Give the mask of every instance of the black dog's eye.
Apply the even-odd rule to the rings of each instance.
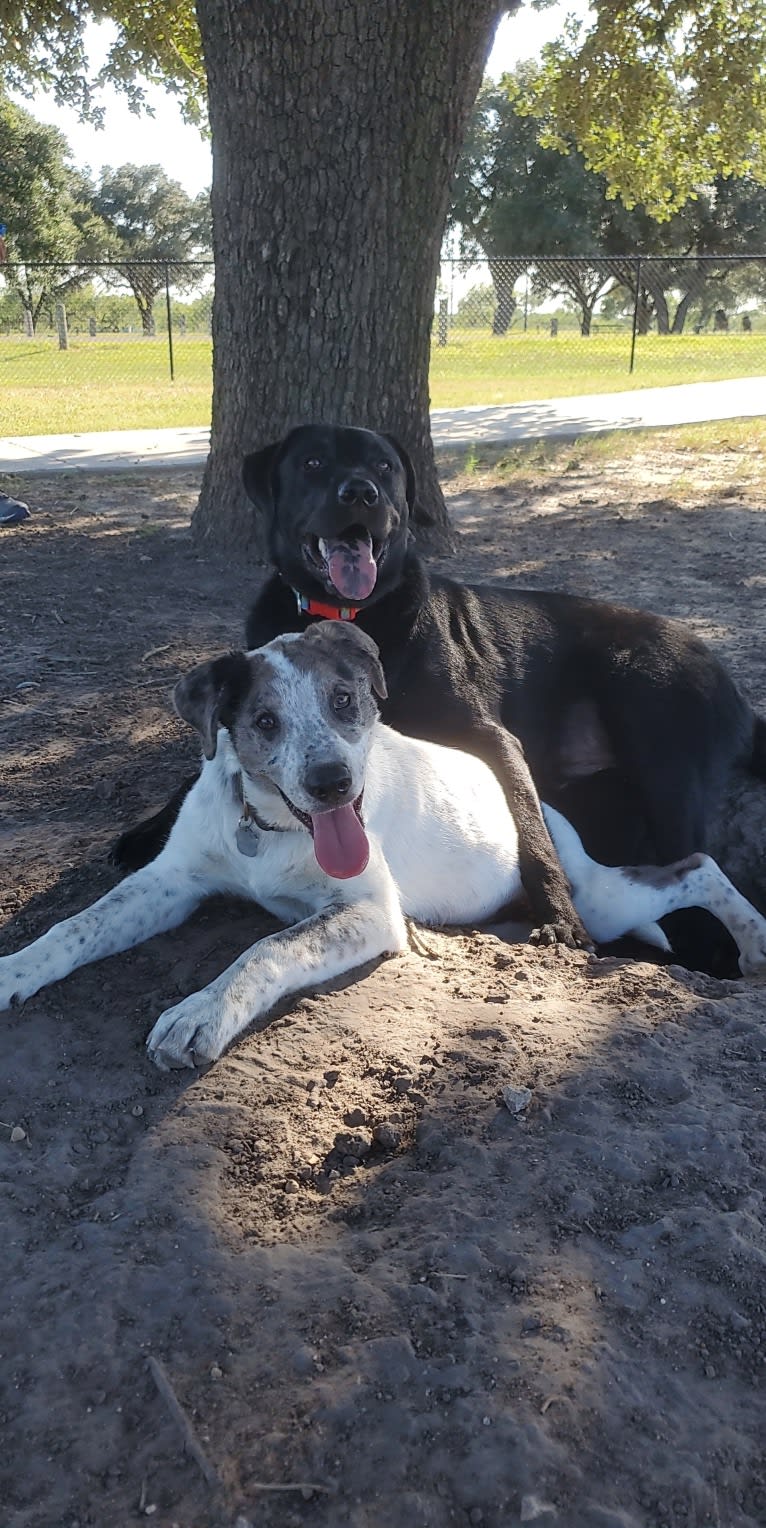
[[[341,711],[349,708],[351,704],[351,696],[349,692],[343,691],[337,691],[333,697],[333,709],[337,711]]]
[[[319,458],[313,457],[306,460],[304,464],[305,470],[313,472],[319,470],[323,464]]]
[[[380,461],[378,469],[381,473],[390,473],[392,470],[392,464],[387,461]]]
[[[255,726],[260,730],[266,733],[274,732],[278,725],[278,719],[274,714],[268,711],[264,711],[255,718]]]

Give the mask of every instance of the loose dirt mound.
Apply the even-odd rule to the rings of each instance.
[[[538,1523],[544,1528],[759,1528],[766,1520],[763,1375],[766,1358],[763,1105],[766,1070],[763,989],[756,983],[723,984],[671,968],[539,951],[474,932],[425,935],[422,948],[337,988],[294,1003],[202,1077],[161,1075],[145,1062],[142,1043],[154,1017],[273,926],[246,905],[211,904],[185,928],[72,977],[3,1020],[0,1165],[3,1198],[2,1517],[8,1528],[101,1528],[149,1517],[165,1528],[407,1528]],[[2,537],[2,951],[26,941],[112,884],[104,852],[118,828],[160,800],[196,751],[170,713],[167,696],[180,669],[237,641],[256,575],[199,562],[187,537],[194,479],[34,479],[35,519]],[[758,505],[700,482],[678,502],[661,496],[675,468],[649,449],[634,479],[590,468],[525,490],[459,484],[457,573],[612,596],[687,618],[725,653],[755,700],[765,695],[761,646],[766,520]],[[729,809],[724,832],[753,874],[766,836],[763,802],[749,790]],[[148,1358],[159,1359],[209,1470],[207,1482],[158,1388]],[[517,1114],[502,1099],[506,1088],[532,1094]]]

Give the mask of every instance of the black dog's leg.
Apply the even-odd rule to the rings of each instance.
[[[471,733],[466,745],[491,767],[502,786],[518,832],[520,875],[536,928],[532,939],[541,944],[561,943],[571,947],[593,948],[593,942],[583,925],[573,905],[569,883],[560,864],[543,819],[538,796],[520,743],[515,737],[496,724],[489,722]]]
[[[170,799],[159,811],[133,828],[128,829],[115,841],[109,852],[109,861],[123,873],[131,873],[141,868],[157,857],[166,844],[179,813],[182,803],[198,777],[195,775],[187,778]]]

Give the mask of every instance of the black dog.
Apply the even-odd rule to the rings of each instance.
[[[276,570],[250,612],[245,633],[251,649],[323,617],[355,619],[380,648],[389,691],[382,719],[403,732],[473,751],[490,764],[503,785],[519,830],[522,877],[532,913],[546,940],[587,943],[539,811],[537,792],[574,822],[590,853],[608,863],[671,862],[705,847],[710,816],[728,775],[737,764],[766,779],[766,725],[749,707],[714,654],[679,624],[647,614],[562,594],[467,586],[429,574],[415,551],[409,526],[419,522],[414,475],[406,454],[392,438],[356,428],[305,426],[245,460],[244,478],[249,497],[268,521],[270,553]],[[119,840],[112,857],[121,869],[135,869],[160,852],[190,780],[160,813]]]

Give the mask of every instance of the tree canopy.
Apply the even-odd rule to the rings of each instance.
[[[542,119],[542,142],[555,147],[573,136],[589,167],[606,176],[610,195],[620,194],[627,207],[640,202],[654,218],[667,218],[715,176],[747,176],[766,182],[766,0],[599,0],[593,0],[592,23],[566,22],[561,39],[543,49],[543,69],[532,90],[522,98],[526,107]]]
[[[610,196],[619,194],[627,207],[640,202],[653,217],[668,217],[716,175],[743,176],[766,182],[766,0],[602,0],[594,0],[586,22],[566,21],[560,39],[544,49],[544,67],[522,104],[539,120],[544,143],[552,148],[573,137],[588,166],[605,176]],[[199,122],[205,117],[205,71],[193,0],[83,0],[0,0],[0,67],[5,86],[23,93],[44,87],[86,116],[98,119],[100,87],[109,82],[124,92],[135,107],[141,105],[145,81],[159,82],[176,94],[187,118]],[[110,21],[116,30],[104,66],[94,75],[88,62],[84,31],[89,21]]]
[[[460,230],[461,246],[467,255],[477,249],[488,259],[496,293],[495,332],[505,332],[515,313],[514,283],[532,265],[534,289],[540,295],[566,295],[579,307],[583,332],[588,334],[595,305],[610,286],[630,283],[632,266],[623,257],[636,254],[665,257],[661,263],[645,267],[644,280],[651,289],[651,312],[662,332],[681,330],[691,305],[725,281],[730,289],[735,279],[728,256],[762,255],[766,242],[766,189],[749,176],[718,176],[677,211],[661,219],[651,217],[643,207],[628,207],[620,196],[609,197],[606,176],[590,168],[570,135],[561,137],[558,148],[541,145],[542,123],[520,107],[522,98],[532,99],[540,76],[534,65],[527,63],[497,82],[485,81],[475,104],[454,181],[449,222]],[[680,294],[675,315],[667,308],[671,290]],[[588,255],[601,258],[589,268],[579,262]],[[545,264],[534,267],[535,257],[546,257]],[[706,257],[691,262],[688,255]]]
[[[0,218],[7,226],[7,258],[1,270],[10,289],[16,292],[33,325],[41,309],[82,281],[78,265],[101,257],[103,229],[92,205],[92,188],[86,176],[72,166],[66,140],[57,129],[40,123],[27,112],[0,94]]]
[[[93,199],[93,209],[105,229],[109,263],[129,285],[137,304],[145,331],[152,331],[154,300],[164,287],[168,271],[175,287],[182,290],[194,284],[198,274],[185,263],[210,252],[211,241],[209,196],[205,193],[191,199],[179,183],[167,176],[161,166],[126,164],[116,169],[105,167]]]

